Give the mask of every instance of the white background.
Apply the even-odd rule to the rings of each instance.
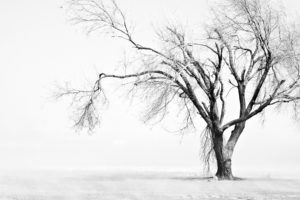
[[[112,72],[120,63],[124,54],[124,44],[102,35],[95,34],[87,36],[80,27],[71,25],[65,12],[65,1],[53,0],[14,0],[6,1],[0,0],[0,143],[0,169],[76,169],[131,168],[169,170],[201,170],[201,163],[199,159],[201,126],[197,133],[192,133],[182,136],[167,132],[160,125],[153,127],[144,125],[139,119],[139,114],[135,108],[128,108],[119,95],[112,92],[108,111],[104,111],[101,125],[93,135],[75,132],[70,119],[71,111],[67,101],[55,101],[51,96],[56,83],[61,84],[68,81],[78,86],[86,84],[89,80],[93,81],[97,76],[97,71],[107,71]],[[250,120],[237,146],[233,160],[234,169],[239,170],[245,169],[254,171],[263,170],[267,172],[278,170],[288,172],[300,170],[300,138],[299,125],[293,121],[288,112],[267,112],[266,121],[263,126],[258,119]],[[179,19],[185,24],[192,24],[196,31],[201,29],[201,24],[207,16],[207,2],[190,0],[183,1],[177,0],[152,1],[138,0],[119,0],[120,5],[134,23],[139,36],[149,42],[153,25],[159,25],[166,21],[173,21]],[[290,0],[285,2],[290,15],[299,5],[296,0]]]

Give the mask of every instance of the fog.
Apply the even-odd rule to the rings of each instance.
[[[103,111],[101,124],[92,135],[85,132],[76,132],[72,126],[72,111],[67,100],[57,101],[52,97],[55,85],[69,82],[77,86],[86,86],[96,78],[99,71],[113,71],[121,62],[128,49],[123,43],[99,34],[86,35],[82,28],[72,25],[68,19],[65,2],[56,0],[30,0],[26,1],[16,0],[0,1],[0,22],[1,26],[0,39],[0,89],[1,93],[0,104],[0,157],[2,169],[132,169],[155,170],[202,170],[199,157],[200,147],[200,136],[203,126],[196,131],[183,135],[168,132],[163,125],[144,125],[139,119],[139,109],[120,98],[121,92],[114,90],[109,94],[110,102],[108,109]],[[300,164],[300,156],[299,145],[300,139],[299,122],[294,121],[288,109],[281,112],[268,110],[263,124],[261,118],[254,119],[249,122],[237,146],[233,160],[233,167],[235,171],[241,174],[245,171],[259,172],[264,175],[280,173],[286,173],[299,174]],[[207,1],[191,1],[168,0],[160,1],[123,0],[119,3],[134,23],[140,38],[145,37],[145,42],[151,42],[151,34],[146,30],[162,24],[166,21],[181,19],[183,23],[195,25],[195,30],[201,28],[201,24],[207,16]],[[298,1],[294,0],[285,3],[289,13],[294,13],[295,9],[300,6]]]

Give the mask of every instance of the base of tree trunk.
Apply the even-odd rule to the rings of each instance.
[[[218,169],[216,175],[219,181],[220,180],[235,180],[234,176],[232,175],[231,164],[231,159],[228,159],[222,162],[223,163],[218,163]]]
[[[233,180],[234,178],[232,174],[231,165],[231,160],[229,156],[228,158],[228,151],[227,153],[225,148],[224,150],[223,141],[223,136],[220,134],[214,134],[219,136],[217,137],[215,137],[214,140],[214,146],[213,148],[215,153],[217,164],[217,170],[216,177],[220,180]]]

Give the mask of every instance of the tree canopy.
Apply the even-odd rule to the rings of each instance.
[[[244,129],[246,121],[257,115],[269,107],[276,105],[280,106],[289,103],[293,103],[296,113],[300,99],[299,33],[294,25],[286,20],[286,16],[283,10],[279,10],[272,6],[270,2],[259,0],[225,0],[223,6],[219,5],[214,10],[211,22],[204,28],[205,37],[199,32],[199,38],[191,40],[186,31],[182,27],[174,25],[168,25],[156,33],[162,44],[160,48],[144,45],[142,41],[137,41],[125,14],[114,0],[105,2],[101,0],[71,0],[70,4],[74,22],[86,26],[88,32],[105,32],[117,39],[126,41],[140,57],[139,67],[130,69],[130,73],[120,74],[108,74],[104,72],[100,73],[93,87],[89,90],[82,90],[66,88],[59,96],[72,95],[75,101],[83,102],[79,109],[80,113],[75,126],[93,129],[98,121],[98,111],[95,105],[98,101],[106,100],[101,83],[106,79],[127,79],[132,81],[132,91],[133,95],[141,90],[149,104],[147,115],[148,119],[159,116],[164,117],[170,104],[181,105],[186,114],[187,125],[192,124],[195,116],[199,116],[207,126],[207,137],[210,148],[205,153],[214,152],[217,159],[223,161],[230,160],[236,143]],[[226,115],[229,108],[227,105],[239,105],[239,113],[235,118],[229,119]],[[225,146],[223,142],[223,133],[230,127],[234,128]],[[238,97],[233,100],[227,96],[231,93],[236,93]],[[217,158],[219,149],[221,158]],[[222,138],[218,142],[216,138]],[[225,176],[224,173],[219,176]],[[221,142],[221,146],[217,145]]]

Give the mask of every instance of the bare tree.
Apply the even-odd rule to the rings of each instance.
[[[207,37],[194,41],[189,40],[184,29],[177,26],[167,26],[157,34],[162,42],[162,48],[156,48],[144,45],[136,40],[124,14],[114,0],[105,3],[101,0],[72,0],[70,3],[74,22],[83,24],[88,28],[88,32],[99,31],[106,31],[113,36],[128,42],[141,57],[141,67],[125,74],[112,74],[100,73],[91,90],[80,90],[65,88],[59,96],[72,95],[78,101],[83,103],[79,110],[79,117],[76,122],[76,126],[93,128],[98,121],[98,112],[96,108],[96,102],[106,100],[101,83],[106,79],[132,79],[132,90],[134,96],[139,88],[143,92],[150,105],[148,111],[148,119],[158,116],[164,117],[170,103],[181,103],[186,114],[187,124],[192,124],[195,117],[199,116],[205,122],[206,126],[204,141],[204,150],[208,163],[211,152],[217,163],[217,169],[216,176],[220,179],[233,179],[231,164],[232,155],[237,142],[245,127],[247,121],[273,105],[279,105],[291,103],[295,106],[295,112],[300,99],[299,35],[293,27],[288,25],[282,10],[277,10],[264,0],[227,0],[224,7],[215,9],[215,15],[211,24],[206,29]],[[230,120],[226,108],[227,104],[239,105],[239,115]],[[238,94],[233,102],[228,98],[228,94],[234,92]],[[224,133],[233,127],[228,140],[224,140]]]

